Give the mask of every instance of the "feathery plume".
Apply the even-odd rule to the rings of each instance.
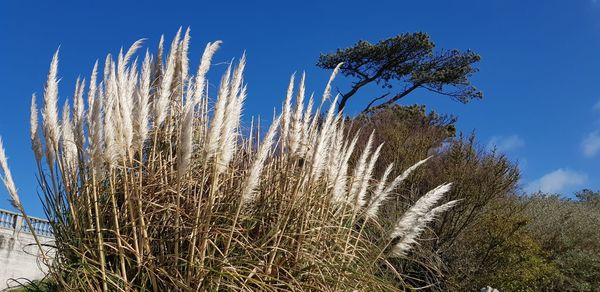
[[[91,112],[93,112],[93,108],[97,91],[97,79],[98,61],[96,60],[94,65],[90,79],[90,82],[88,92],[88,97],[87,101],[88,105],[88,117],[87,115],[88,123],[88,127],[91,122]]]
[[[134,115],[134,136],[133,147],[136,149],[140,149],[147,137],[148,133],[148,120],[150,107],[149,100],[150,96],[151,74],[151,58],[147,50],[142,66],[142,72],[140,82],[137,89],[136,94],[137,99],[136,99]]]
[[[12,177],[11,172],[8,166],[7,158],[5,152],[3,144],[2,137],[0,137],[0,167],[5,175],[1,176],[1,177],[10,197],[10,201],[11,205],[17,209],[21,210],[22,206],[18,195],[17,190]]]
[[[342,151],[342,159],[339,164],[339,169],[334,184],[332,198],[333,203],[337,205],[344,202],[347,198],[343,197],[346,195],[347,187],[347,182],[348,162],[353,152],[359,136],[358,132],[345,150]]]
[[[393,163],[389,164],[381,178],[375,190],[374,191],[369,203],[365,211],[366,216],[370,218],[376,218],[378,210],[382,202],[386,199],[383,193],[387,179],[389,175],[393,169]]]
[[[228,103],[225,110],[225,115],[221,135],[219,156],[217,162],[217,170],[220,174],[228,165],[233,156],[238,138],[238,129],[241,117],[241,109],[246,95],[246,91],[245,87],[242,87],[243,71],[245,67],[245,55],[243,55],[239,63],[234,71],[230,85]]]
[[[164,35],[161,35],[157,51],[155,66],[159,68],[158,69],[162,68],[162,65],[164,53]]]
[[[360,157],[359,158],[353,174],[353,180],[349,192],[349,202],[354,203],[358,198],[357,196],[361,187],[364,174],[367,167],[367,161],[370,154],[371,149],[373,141],[374,131],[372,131],[368,139],[368,141]]]
[[[288,87],[287,92],[282,111],[282,134],[281,132],[282,140],[282,147],[286,147],[288,142],[288,138],[291,121],[291,101],[294,89],[295,73],[290,77],[290,81]]]
[[[334,116],[336,103],[338,95],[336,96],[329,109],[324,122],[321,128],[320,134],[317,140],[312,161],[313,161],[313,168],[311,176],[316,180],[319,179],[326,162],[326,158],[330,145],[331,139],[333,139],[335,135],[334,134],[336,121],[334,121]]]
[[[429,160],[432,156],[430,156],[416,163],[412,166],[407,169],[400,175],[395,178],[384,190],[382,194],[384,197],[383,199],[394,189],[401,183],[416,169],[423,164]]]
[[[213,116],[210,123],[210,129],[208,135],[206,149],[206,159],[208,160],[216,155],[220,142],[222,138],[221,136],[226,105],[227,105],[229,96],[229,81],[231,69],[231,65],[229,65],[225,73],[222,77],[220,87],[217,96],[217,101],[213,112]]]
[[[152,99],[152,103],[155,103],[159,93],[160,85],[162,83],[164,67],[163,69],[164,42],[164,35],[161,35],[159,42],[156,56],[155,60],[153,64],[151,77],[152,83],[152,87],[156,89],[154,93],[151,97]],[[152,120],[156,120],[156,116],[154,116]],[[155,112],[152,113],[155,114]]]
[[[247,204],[252,202],[255,198],[254,191],[259,182],[259,178],[264,166],[264,164],[269,154],[274,143],[274,138],[281,119],[279,116],[271,125],[261,145],[257,155],[247,178],[244,184],[244,188],[242,192],[241,204]]]
[[[85,141],[84,125],[85,125],[84,111],[85,111],[84,107],[83,94],[85,86],[85,78],[80,83],[78,78],[75,94],[73,100],[74,104],[73,113],[73,118],[74,130],[75,142],[78,149],[83,149]]]
[[[296,103],[294,115],[291,121],[291,132],[289,136],[290,138],[290,149],[292,154],[295,154],[298,150],[302,137],[302,117],[304,110],[305,81],[305,74],[304,71],[300,79],[298,91],[296,97]]]
[[[126,150],[130,149],[133,139],[133,120],[132,116],[134,87],[136,82],[135,73],[130,72],[137,67],[137,57],[130,71],[127,67],[130,59],[143,43],[144,39],[135,41],[124,56],[121,50],[117,59],[116,84],[117,92],[116,98],[118,111],[115,116],[120,122],[122,126],[119,127],[120,139],[123,143],[122,147]]]
[[[40,163],[43,155],[42,145],[41,143],[39,130],[38,119],[38,111],[36,101],[36,95],[32,94],[30,114],[30,136],[32,147],[37,163]]]
[[[188,27],[185,32],[183,40],[181,42],[180,49],[181,55],[179,56],[181,64],[181,77],[182,87],[186,87],[185,86],[184,82],[188,80],[189,68],[189,63],[188,54],[189,50],[190,34],[190,28]]]
[[[65,101],[63,108],[62,118],[61,123],[61,146],[63,154],[64,160],[66,164],[69,171],[73,171],[75,167],[77,159],[77,147],[74,140],[75,140],[73,129],[70,116],[70,109],[69,105],[67,101]]]
[[[337,75],[340,69],[340,68],[343,64],[344,63],[339,63],[334,69],[329,79],[324,91],[323,97],[321,102],[321,106],[327,99],[329,99],[331,95],[331,86],[333,81]]]
[[[368,164],[360,180],[360,185],[356,200],[356,207],[363,207],[365,204],[365,197],[366,193],[372,174],[375,164],[379,156],[383,143],[378,146],[378,147],[375,151],[371,156]]]
[[[220,41],[216,41],[213,43],[208,43],[206,47],[202,56],[201,61],[196,74],[194,85],[194,90],[193,97],[197,105],[200,99],[203,95],[206,82],[206,75],[210,67],[213,56],[219,47],[222,42]]]
[[[49,166],[52,167],[56,156],[56,150],[58,149],[59,137],[58,111],[57,107],[58,93],[58,82],[57,78],[58,64],[58,56],[59,50],[57,50],[52,59],[44,91],[44,105],[42,113],[44,134],[46,145],[46,156]]]
[[[193,102],[189,102],[184,108],[183,119],[179,136],[178,143],[179,146],[177,154],[177,170],[178,178],[181,179],[188,169],[190,165],[191,157],[192,153],[193,127],[193,121],[195,104]],[[187,86],[190,88],[191,84]]]
[[[119,111],[118,113],[121,124],[119,128],[122,136],[123,145],[120,145],[126,150],[131,148],[134,133],[133,128],[133,123],[132,116],[133,118],[132,110],[133,106],[131,103],[132,101],[129,97],[133,95],[127,94],[123,95],[118,95],[118,107]]]
[[[343,121],[336,121],[340,125],[334,125],[331,136],[330,146],[326,154],[326,161],[325,165],[326,177],[328,178],[328,182],[333,182],[337,174],[337,169],[336,165],[341,159],[341,153],[343,146],[344,141],[339,137],[343,137],[344,125]]]
[[[107,81],[111,72],[112,57],[111,54],[107,54],[107,57],[106,55],[103,71],[103,81],[106,87],[107,84]]]
[[[103,154],[106,161],[111,166],[122,151],[117,140],[119,138],[117,134],[120,128],[119,125],[117,107],[117,102],[116,83],[114,71],[114,66],[112,66],[112,72],[106,81],[106,91],[104,97],[105,101],[104,122],[103,128],[104,132],[104,150]]]
[[[103,92],[99,89],[100,93],[98,97],[94,99],[91,108],[89,115],[88,134],[89,146],[88,153],[92,166],[96,168],[101,165],[101,152],[103,143],[102,139],[103,135],[102,110]]]
[[[140,39],[136,41],[130,46],[130,47],[123,58],[122,59],[122,64],[118,64],[123,66],[123,69],[126,67],[129,61],[135,52],[141,47],[143,43],[146,39]],[[125,70],[121,70],[123,71],[121,72],[125,72]],[[136,67],[134,66],[133,66],[134,68]]]
[[[417,222],[421,218],[430,211],[432,206],[436,204],[441,199],[444,194],[450,190],[451,184],[443,184],[430,191],[419,199],[410,209],[406,211],[397,223],[393,231],[390,236],[390,239],[402,238],[410,234],[411,231]]]
[[[300,134],[299,138],[300,140],[298,152],[299,155],[302,156],[306,155],[307,150],[309,144],[311,144],[313,137],[309,137],[311,133],[308,131],[315,128],[309,126],[311,123],[311,121],[316,122],[318,118],[318,111],[314,116],[312,115],[314,102],[314,96],[315,95],[311,94],[306,109],[303,114],[303,118],[300,127]]]
[[[158,98],[155,102],[155,123],[157,127],[161,125],[164,121],[166,117],[169,106],[171,94],[171,88],[175,72],[177,57],[178,46],[181,32],[181,27],[177,33],[171,47],[167,61],[166,69],[159,89],[159,93]]]
[[[427,225],[435,219],[437,215],[447,211],[458,203],[458,201],[454,200],[432,209],[424,215],[417,220],[411,227],[410,231],[406,233],[398,243],[394,245],[391,251],[391,255],[398,257],[405,256],[410,249],[417,243],[416,240],[418,236],[422,233]]]

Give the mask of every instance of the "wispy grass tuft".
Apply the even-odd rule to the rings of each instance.
[[[87,95],[87,106],[83,103],[85,80],[77,82],[71,115],[69,103],[65,103],[60,124],[58,118],[58,51],[52,60],[43,102],[43,139],[38,129],[35,96],[32,100],[31,127],[32,147],[37,158],[45,209],[53,227],[57,243],[55,257],[51,263],[50,276],[64,290],[151,290],[156,291],[197,289],[276,290],[396,290],[386,271],[393,268],[386,260],[407,253],[427,223],[455,203],[434,207],[451,185],[442,185],[424,196],[398,222],[394,230],[384,230],[377,222],[378,209],[401,182],[425,159],[388,183],[391,165],[379,182],[372,176],[382,145],[373,145],[372,138],[355,165],[350,162],[359,136],[347,136],[342,115],[336,111],[337,97],[330,97],[334,71],[314,112],[314,96],[305,107],[304,73],[297,85],[292,75],[280,117],[274,118],[267,134],[260,138],[260,127],[252,127],[250,136],[242,135],[241,115],[247,92],[243,79],[245,56],[225,71],[214,100],[210,99],[206,77],[211,61],[221,42],[208,43],[195,76],[190,75],[188,57],[190,35],[188,29],[181,39],[181,28],[173,40],[165,63],[162,37],[156,57],[146,52],[140,67],[134,58],[143,41],[135,42],[125,54],[121,50],[116,61],[109,55],[106,59],[101,81],[97,77],[98,65],[94,65]],[[21,205],[1,146],[0,161],[13,205]],[[45,149],[47,168],[41,161]]]

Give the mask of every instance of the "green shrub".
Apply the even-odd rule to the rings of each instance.
[[[351,132],[359,128],[363,129],[363,142],[371,129],[376,130],[376,141],[386,143],[387,149],[382,151],[380,161],[406,167],[432,154],[433,158],[406,180],[382,210],[381,221],[384,226],[389,226],[427,189],[447,181],[454,181],[453,189],[445,196],[445,200],[459,200],[458,204],[442,216],[421,238],[420,243],[409,256],[411,260],[391,261],[405,277],[402,283],[415,287],[426,287],[431,290],[475,291],[488,285],[503,291],[598,291],[600,270],[600,194],[586,189],[576,195],[577,199],[565,199],[559,196],[538,195],[520,198],[518,167],[502,154],[486,150],[479,146],[474,135],[455,137],[454,118],[426,112],[423,106],[405,106],[394,105],[353,119]],[[384,172],[384,168],[377,168],[378,173]]]
[[[387,150],[382,152],[381,161],[401,166],[410,165],[429,155],[435,155],[430,161],[406,181],[383,209],[382,220],[392,224],[401,213],[413,202],[420,198],[422,191],[434,185],[448,181],[454,182],[453,188],[444,199],[460,201],[453,209],[446,212],[423,238],[421,246],[412,253],[412,261],[398,263],[402,271],[408,274],[412,285],[432,287],[442,291],[453,288],[461,291],[461,287],[453,287],[454,283],[474,282],[472,278],[454,281],[461,277],[463,268],[470,270],[469,275],[473,275],[479,259],[468,253],[457,256],[470,244],[467,235],[482,224],[488,224],[484,219],[486,215],[495,213],[502,203],[516,192],[519,175],[518,168],[503,155],[486,151],[478,146],[474,135],[465,138],[461,135],[455,137],[455,118],[426,112],[424,107],[420,106],[405,107],[396,105],[360,116],[353,120],[353,127],[365,129],[375,129],[378,141],[385,142]]]
[[[477,224],[467,229],[447,257],[450,263],[449,268],[451,272],[449,276],[453,287],[459,291],[472,291],[489,285],[502,291],[540,291],[549,286],[558,276],[558,268],[546,258],[546,254],[535,239],[526,230],[528,219],[518,198],[514,197],[496,201],[489,208],[490,212],[480,215]]]
[[[600,227],[600,206],[598,202],[599,194],[588,190],[577,193],[577,200],[564,198],[556,195],[537,194],[522,200],[526,207],[526,212],[530,219],[526,229],[547,254],[547,258],[559,268],[560,276],[551,287],[556,290],[567,291],[599,291],[600,283]]]

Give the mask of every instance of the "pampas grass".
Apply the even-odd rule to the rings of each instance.
[[[59,51],[57,50],[52,59],[48,76],[44,91],[44,104],[42,113],[43,121],[43,126],[46,148],[46,158],[49,166],[51,169],[55,159],[55,153],[58,149],[59,135],[57,100],[58,96],[58,82],[57,78],[58,64],[58,55]]]
[[[87,109],[83,101],[85,81],[77,81],[71,115],[68,101],[64,107],[59,128],[58,113],[58,51],[52,60],[43,100],[43,144],[38,129],[35,96],[31,108],[31,142],[37,160],[44,206],[54,231],[57,246],[49,277],[65,290],[216,290],[401,290],[401,274],[387,261],[391,257],[405,256],[427,224],[456,202],[434,207],[451,185],[440,186],[423,197],[399,220],[393,230],[385,230],[377,221],[378,210],[395,189],[421,162],[389,182],[390,165],[379,182],[372,173],[383,145],[372,146],[373,132],[367,146],[356,163],[350,163],[359,135],[347,133],[342,116],[336,109],[338,96],[331,99],[331,87],[338,68],[333,73],[319,102],[311,96],[305,107],[305,73],[297,85],[292,75],[280,116],[274,117],[267,133],[261,139],[259,118],[251,127],[249,136],[242,135],[242,111],[246,96],[243,74],[246,62],[243,55],[234,68],[230,65],[223,76],[214,100],[209,98],[206,76],[213,56],[222,42],[208,43],[195,76],[188,74],[189,28],[181,38],[181,28],[173,39],[165,65],[163,61],[163,37],[156,56],[146,53],[139,67],[135,56],[143,41],[135,42],[125,54],[121,51],[115,60],[109,55],[104,63],[102,81],[97,78],[98,64],[94,64],[87,94]],[[21,205],[1,146],[0,161],[13,205]],[[47,167],[39,162],[45,149]]]

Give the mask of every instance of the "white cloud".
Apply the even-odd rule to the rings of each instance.
[[[600,111],[600,101],[598,101],[598,102],[594,104],[593,109],[593,110],[598,111]]]
[[[581,146],[582,146],[583,155],[586,157],[590,158],[595,156],[600,150],[600,133],[598,130],[587,135],[582,142]]]
[[[588,179],[588,175],[584,173],[574,171],[567,169],[560,168],[543,176],[540,178],[531,182],[525,186],[525,190],[530,193],[533,193],[539,191],[547,193],[554,194],[559,193],[565,190],[566,188],[579,186],[585,183]]]
[[[495,147],[499,152],[505,152],[519,148],[524,146],[525,144],[524,140],[517,135],[512,135],[510,136],[493,136],[488,143],[487,147],[491,150]]]

